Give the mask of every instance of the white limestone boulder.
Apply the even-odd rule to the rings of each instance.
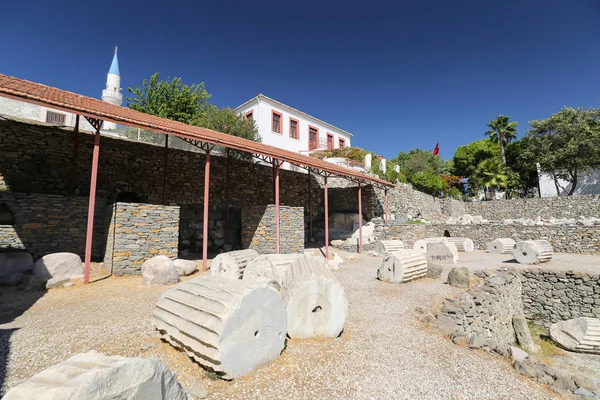
[[[415,241],[415,242],[412,249],[420,251],[423,253],[427,253],[427,244],[429,243],[440,242],[444,242],[446,238],[442,237],[435,237],[431,238],[427,238]]]
[[[348,303],[342,286],[333,275],[329,269],[310,259],[298,259],[284,274],[281,286],[281,296],[287,304],[288,335],[293,338],[308,338],[318,336],[334,338],[339,336],[343,331],[347,314]]]
[[[171,372],[163,361],[159,359],[126,358],[118,356],[106,356],[91,350],[90,352],[77,354],[63,362],[50,367],[37,374],[8,391],[2,399],[7,400],[104,400],[108,399],[137,400],[186,400],[187,396],[181,385],[178,383],[176,375]]]
[[[474,251],[474,244],[472,240],[468,238],[454,237],[448,237],[444,238],[446,242],[453,243],[456,247],[458,252],[470,252]]]
[[[279,291],[281,287],[285,273],[293,264],[302,259],[307,259],[311,262],[319,264],[324,267],[328,267],[324,259],[307,254],[270,254],[266,255],[260,255],[248,263],[245,269],[243,279],[244,281],[257,282],[270,285]]]
[[[47,279],[58,276],[75,277],[80,277],[84,273],[83,268],[83,264],[79,255],[72,253],[62,252],[60,253],[54,253],[46,255],[39,259],[33,266],[33,274]]]
[[[202,276],[180,284],[164,293],[157,303],[153,315],[153,323],[164,339],[177,348],[182,350],[191,358],[208,369],[227,379],[243,376],[277,358],[283,350],[287,328],[286,304],[274,288],[238,280],[214,276]]]
[[[458,251],[455,245],[445,241],[440,242],[433,242],[427,243],[427,261],[442,263],[452,263],[456,264],[458,261]]]
[[[487,252],[494,254],[510,254],[516,244],[516,241],[510,238],[500,238],[490,241],[487,245]]]
[[[258,257],[258,252],[255,250],[247,249],[245,250],[240,250],[223,253],[216,256],[212,262],[210,268],[212,276],[218,276],[233,279],[242,279],[246,267],[248,263]]]
[[[164,255],[159,255],[146,260],[141,267],[142,276],[147,285],[164,285],[173,284],[179,282],[179,274],[172,260],[168,257]]]
[[[187,276],[193,273],[197,270],[197,263],[192,260],[176,259],[172,261],[177,271],[180,276]]]
[[[383,255],[389,254],[396,251],[400,250],[405,249],[404,243],[400,240],[380,240],[375,243],[374,249],[378,254]]]
[[[551,338],[557,342],[562,347],[570,351],[594,354],[600,354],[600,319],[584,317],[581,317],[552,324],[549,330]]]
[[[387,254],[382,262],[382,266],[378,269],[377,274],[379,280],[395,283],[405,283],[415,279],[423,277],[427,274],[428,267],[425,254],[417,250],[403,249]]]
[[[527,241],[517,242],[512,251],[513,255],[518,262],[522,264],[538,264],[551,261],[553,256],[553,249],[549,242],[545,240],[533,240],[531,241]]]
[[[32,269],[34,265],[33,260],[31,254],[24,252],[9,252],[7,253],[0,253],[0,277],[10,275],[16,273],[22,273]]]
[[[326,264],[330,270],[332,270],[336,271],[340,269],[341,264],[343,264],[344,260],[343,258],[336,253],[333,253],[333,257],[332,258],[327,260]]]

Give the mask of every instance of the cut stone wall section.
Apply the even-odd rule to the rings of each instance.
[[[248,206],[242,208],[242,247],[256,250],[260,254],[274,254],[276,251],[276,232],[275,205],[269,205],[265,206]],[[305,239],[304,220],[304,208],[300,207],[296,207],[280,206],[280,253],[283,254],[303,252]]]

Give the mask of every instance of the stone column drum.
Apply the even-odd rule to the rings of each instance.
[[[516,241],[510,238],[499,238],[492,241],[487,244],[487,252],[495,254],[508,254],[512,253],[512,251],[516,243]]]
[[[315,263],[327,268],[327,265],[323,259],[306,254],[270,254],[266,255],[260,255],[256,258],[248,263],[245,269],[243,280],[248,281],[252,281],[265,284],[269,284],[279,291],[286,271],[299,260],[306,260],[305,262]]]
[[[441,242],[445,242],[446,238],[442,237],[436,237],[432,238],[427,238],[419,240],[418,240],[414,243],[413,248],[415,250],[421,251],[423,253],[427,253],[427,244],[430,243]]]
[[[385,255],[405,248],[404,243],[400,240],[381,240],[376,242],[374,248],[375,252],[376,252],[380,255]]]
[[[223,253],[216,256],[212,262],[210,268],[212,276],[218,276],[233,279],[242,279],[246,267],[249,262],[259,256],[257,250],[246,249],[248,250],[240,250]]]
[[[474,244],[472,240],[468,238],[454,237],[447,237],[445,238],[444,238],[446,242],[454,244],[459,252],[470,252],[474,251]]]
[[[513,255],[518,262],[522,264],[538,264],[551,261],[553,254],[553,249],[549,242],[545,240],[533,240],[531,241],[524,241],[516,243],[512,251]]]
[[[404,283],[425,276],[428,268],[425,254],[416,250],[404,249],[388,254],[384,259],[382,265],[377,271],[378,279],[383,281],[387,281],[393,283]]]
[[[175,347],[183,350],[195,361],[227,379],[243,376],[277,358],[283,349],[287,327],[285,303],[272,287],[252,285],[242,281],[212,276],[203,276],[181,284],[163,294],[157,303],[153,315],[153,323],[164,339]]]

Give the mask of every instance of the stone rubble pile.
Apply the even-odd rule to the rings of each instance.
[[[541,226],[572,225],[592,226],[596,225],[600,225],[600,218],[580,216],[578,219],[572,218],[553,218],[543,219],[539,216],[534,219],[528,218],[505,219],[501,221],[505,225]],[[480,216],[473,216],[468,213],[457,218],[453,217],[446,219],[445,224],[452,225],[461,225],[484,224],[490,223],[491,221]]]
[[[403,249],[387,254],[384,259],[381,266],[376,273],[379,280],[394,283],[405,283],[425,276],[428,271],[428,266],[426,257],[422,252],[415,250]]]

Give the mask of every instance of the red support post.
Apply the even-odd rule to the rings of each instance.
[[[276,235],[276,254],[280,254],[280,197],[279,188],[280,178],[279,174],[280,168],[280,164],[279,160],[274,160],[275,172],[275,203]]]
[[[88,212],[86,239],[84,275],[84,285],[89,283],[92,247],[95,208],[96,190],[100,144],[100,126],[96,129],[93,153],[90,188]]]
[[[325,176],[324,181],[324,197],[325,219],[325,256],[327,260],[329,257],[329,238],[328,215],[328,189],[327,176]]]
[[[229,207],[230,199],[229,184],[230,162],[230,150],[228,147],[226,151],[227,156],[226,161],[225,194],[225,243],[230,245],[229,230]]]
[[[162,204],[166,206],[166,188],[167,174],[168,152],[169,135],[165,134],[164,160],[163,163],[163,171],[162,192]]]
[[[313,223],[312,218],[312,204],[311,206],[312,198],[312,192],[311,187],[312,189],[311,180],[311,172],[309,169],[308,174],[308,196],[309,226],[309,240],[312,239],[313,235],[313,231],[312,226]]]
[[[389,223],[389,217],[388,198],[388,191],[386,188],[384,191],[384,197],[385,215],[385,224],[388,225]]]
[[[75,126],[73,130],[73,143],[72,162],[72,166],[71,171],[69,193],[74,194],[76,185],[77,165],[77,158],[79,143],[78,144],[79,132],[79,119],[80,117],[77,113],[76,118]]]
[[[208,245],[208,224],[209,202],[209,195],[210,173],[210,169],[211,149],[210,147],[206,149],[205,169],[204,192],[204,199],[203,230],[203,270],[207,271]]]
[[[359,253],[362,253],[363,244],[362,227],[362,190],[360,182],[358,185],[358,205],[359,213],[358,217],[359,221]]]

